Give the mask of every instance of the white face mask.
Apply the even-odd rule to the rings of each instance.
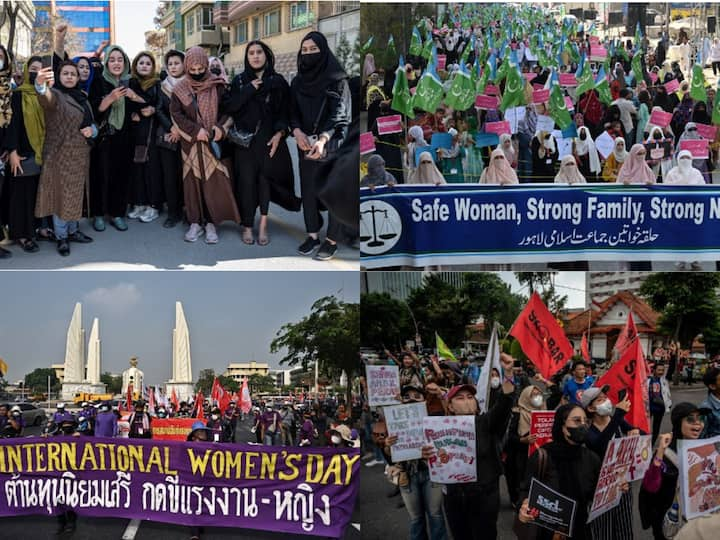
[[[340,437],[336,435],[332,435],[331,438],[332,443],[335,444],[340,444],[341,440],[342,440],[341,437]]]
[[[500,385],[500,378],[496,377],[492,377],[490,381],[491,387],[492,388],[498,388]]]
[[[678,160],[678,165],[679,169],[685,173],[689,172],[692,166],[692,159],[682,158]]]
[[[611,401],[607,398],[602,404],[598,405],[596,409],[598,415],[603,416],[608,416],[612,414],[613,409],[613,405]]]
[[[543,397],[540,395],[536,395],[531,398],[531,403],[533,407],[537,408],[543,405]]]
[[[211,415],[212,420],[216,420],[218,419],[218,415],[216,414],[212,414],[214,415]]]

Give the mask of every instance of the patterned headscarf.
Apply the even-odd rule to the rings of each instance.
[[[222,87],[226,84],[223,79],[210,73],[209,68],[209,61],[207,53],[200,47],[195,46],[187,50],[185,58],[185,77],[179,81],[175,88],[174,93],[185,107],[189,106],[196,97],[200,118],[197,118],[209,134],[217,121],[219,102],[217,91],[217,87]],[[189,69],[198,63],[205,68],[205,76],[199,81],[194,80],[189,74]]]
[[[3,67],[0,71],[0,128],[7,127],[11,121],[12,115],[11,99],[12,91],[11,80],[12,82],[12,61],[5,47],[0,44],[0,50],[2,50],[4,54],[5,62]]]

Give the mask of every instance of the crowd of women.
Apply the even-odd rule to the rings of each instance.
[[[363,99],[368,112],[366,130],[374,132],[377,151],[369,159],[367,176],[363,180],[363,186],[403,183],[437,184],[448,183],[485,183],[489,184],[614,182],[626,184],[711,184],[711,174],[717,163],[720,138],[717,134],[708,140],[709,154],[704,158],[680,149],[683,142],[708,137],[707,130],[701,134],[699,125],[712,125],[711,113],[716,100],[714,88],[707,88],[705,100],[692,99],[689,67],[683,72],[679,63],[665,58],[671,42],[664,34],[653,49],[646,38],[639,42],[629,39],[610,48],[609,87],[612,99],[603,100],[595,87],[577,94],[577,85],[562,86],[563,96],[571,101],[575,132],[562,137],[547,103],[533,103],[533,91],[544,87],[554,74],[550,66],[543,66],[530,45],[532,34],[511,35],[505,54],[512,49],[524,76],[526,105],[521,113],[511,109],[489,108],[472,107],[467,110],[454,110],[443,102],[434,112],[414,108],[414,118],[408,118],[406,134],[380,134],[377,119],[398,114],[392,107],[396,65],[377,65],[373,54],[366,55],[363,66],[365,81]],[[420,26],[430,32],[437,55],[445,55],[446,68],[437,71],[445,92],[449,90],[454,73],[462,69],[473,71],[475,56],[482,54],[479,44],[497,34],[504,21],[492,21],[488,27],[473,26],[456,28],[427,19]],[[561,22],[552,29],[590,63],[590,34],[580,32],[567,38]],[[489,123],[510,120],[512,133],[501,134],[498,143],[477,145],[477,137]],[[421,56],[407,55],[404,75],[412,94],[428,62]],[[578,60],[569,56],[567,46],[556,62],[559,74],[577,72]],[[430,147],[433,134],[449,134],[447,147],[416,155],[415,148]],[[669,125],[652,125],[649,118],[656,111],[672,114]],[[720,42],[716,39],[706,59],[715,66],[714,58],[720,58]],[[498,73],[503,63],[503,51],[492,47],[489,62],[496,57]],[[638,77],[632,68],[639,54],[643,75]],[[594,81],[602,64],[593,62],[591,68]],[[669,92],[664,84],[676,81],[680,88]],[[497,85],[502,98],[507,80]],[[595,145],[600,136],[603,144]]]
[[[13,59],[6,49],[0,45],[0,143],[6,168],[0,198],[0,221],[6,237],[4,244],[14,243],[27,254],[39,251],[39,241],[56,242],[59,255],[69,256],[71,242],[89,243],[94,240],[78,228],[81,217],[87,216],[95,232],[102,233],[109,225],[120,231],[128,231],[128,219],[150,224],[164,214],[163,226],[171,229],[186,220],[185,242],[195,242],[203,236],[206,244],[218,243],[218,226],[225,221],[240,224],[243,244],[269,244],[268,215],[271,201],[292,212],[303,211],[307,237],[296,251],[325,261],[335,256],[339,241],[353,240],[354,232],[340,222],[330,208],[326,237],[321,241],[326,206],[319,195],[326,183],[329,166],[346,138],[351,119],[351,97],[346,73],[331,51],[324,35],[314,31],[303,37],[297,59],[297,74],[290,84],[274,69],[274,53],[263,41],[250,41],[245,48],[244,70],[230,81],[221,62],[198,47],[165,53],[162,71],[153,53],[141,52],[131,60],[119,45],[102,46],[96,56],[68,58],[64,47],[67,25],[55,28],[53,64],[36,55],[26,61],[19,84],[12,80]],[[297,197],[288,136],[294,137],[299,155],[301,195]],[[0,258],[10,257],[11,252],[0,247]]]

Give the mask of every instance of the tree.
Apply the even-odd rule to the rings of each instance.
[[[537,292],[551,313],[553,313],[557,316],[565,307],[568,299],[567,295],[559,295],[556,291],[554,283],[554,278],[557,272],[515,272],[516,277],[520,283],[528,286],[530,294]]]
[[[359,63],[354,61],[354,53],[348,40],[344,32],[342,33],[336,47],[335,54],[336,57],[341,66],[345,69],[346,73],[350,76],[354,76],[359,74]]]
[[[393,298],[388,293],[369,293],[361,296],[361,304],[360,341],[363,346],[372,347],[380,349],[402,347],[405,340],[414,339],[415,331],[407,305],[403,302]]]
[[[271,343],[270,350],[273,354],[285,348],[286,353],[279,363],[293,366],[300,365],[306,370],[311,363],[318,363],[319,372],[332,378],[339,377],[344,370],[349,380],[360,372],[361,365],[358,359],[360,342],[359,331],[359,304],[342,302],[333,296],[326,296],[313,303],[310,314],[296,323],[288,323],[282,326]],[[348,385],[347,398],[350,402],[350,385]]]
[[[155,57],[161,64],[167,43],[167,35],[165,29],[154,30],[146,31],[145,34],[146,47],[148,51],[152,52]]]
[[[215,377],[215,373],[213,369],[202,369],[199,374],[198,379],[195,386],[195,393],[201,391],[206,398],[210,395]]]
[[[271,376],[267,375],[253,374],[248,377],[248,384],[251,394],[261,392],[271,392],[275,390],[275,379]]]
[[[236,392],[240,389],[240,385],[233,379],[229,377],[220,374],[217,378],[222,387],[230,392]]]
[[[25,388],[30,390],[30,392],[37,393],[47,392],[48,386],[48,377],[50,377],[50,384],[53,391],[58,387],[60,383],[53,369],[49,368],[38,368],[25,376],[24,383]]]
[[[524,296],[512,293],[510,285],[506,283],[496,274],[484,272],[465,273],[463,286],[460,292],[468,301],[475,317],[482,315],[485,322],[485,334],[489,337],[494,323],[498,322],[502,329],[509,329],[521,311],[527,300]]]
[[[156,29],[160,29],[162,25],[162,20],[167,13],[168,7],[166,2],[160,1],[156,7],[155,15],[153,19],[154,24]]]
[[[16,57],[14,45],[16,30],[17,18],[20,8],[20,2],[15,2],[4,0],[2,3],[3,12],[2,19],[0,19],[0,27],[4,26],[6,19],[9,24],[9,28],[7,44],[7,49],[14,59]]]
[[[108,372],[101,373],[100,381],[106,385],[107,392],[113,394],[113,395],[121,393],[122,389],[122,376],[112,376],[112,374]]]

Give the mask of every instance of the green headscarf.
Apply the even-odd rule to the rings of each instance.
[[[130,66],[129,58],[122,48],[117,45],[110,45],[106,50],[103,74],[103,78],[115,88],[119,86],[122,81],[129,80]],[[111,110],[109,116],[109,120],[110,125],[119,130],[123,128],[125,116],[125,97],[115,101],[111,106]],[[123,55],[124,61],[124,69],[120,77],[120,81],[116,80],[110,73],[108,67],[108,63],[110,55],[115,50],[119,51]]]
[[[44,112],[39,102],[35,87],[30,81],[29,72],[29,68],[30,62],[26,62],[24,69],[23,84],[17,88],[22,97],[22,111],[25,128],[29,142],[35,154],[35,160],[39,166],[42,164],[42,158],[45,134],[45,119]],[[39,59],[36,57],[29,59],[32,61],[38,61]]]

